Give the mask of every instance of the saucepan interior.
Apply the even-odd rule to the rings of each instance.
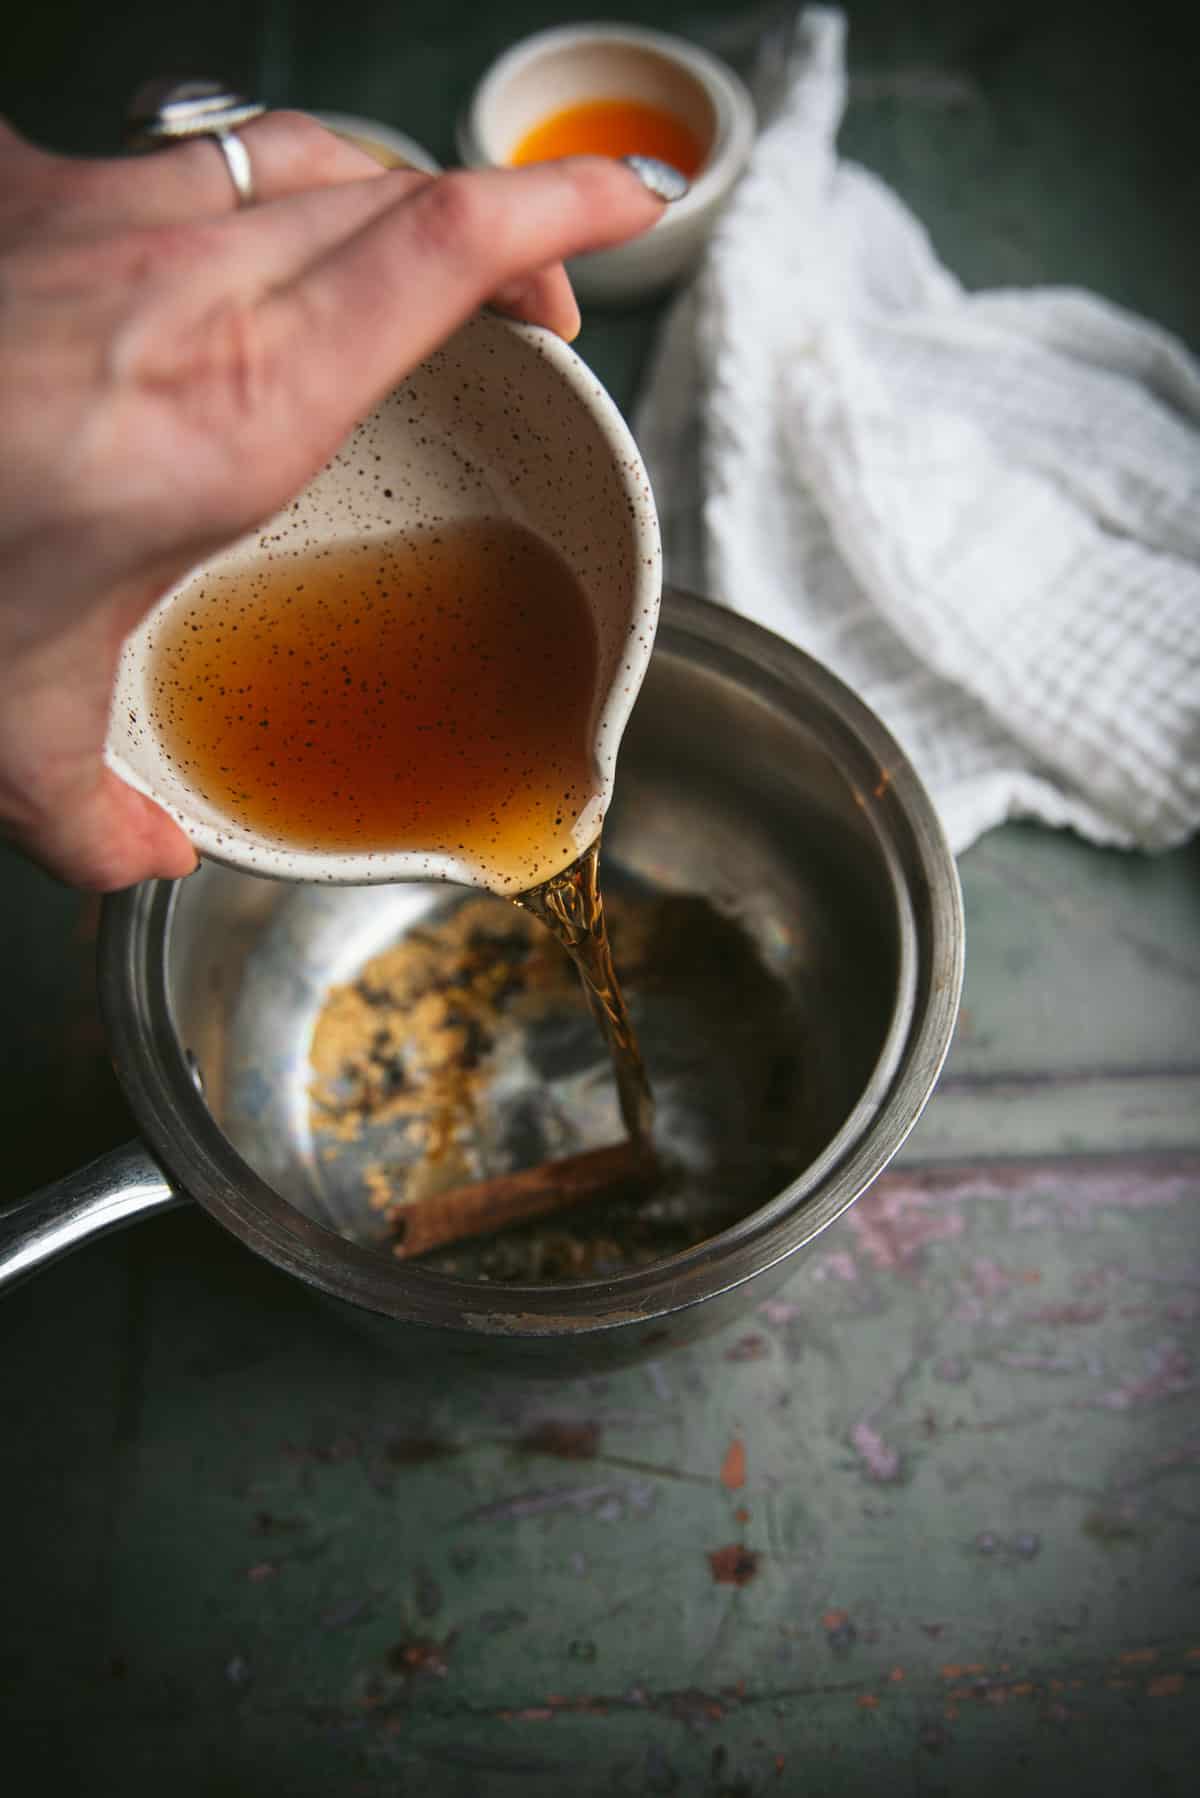
[[[147,885],[108,906],[101,960],[102,995],[120,1069],[146,1137],[174,1180],[259,1253],[338,1300],[464,1340],[557,1341],[615,1331],[632,1343],[691,1331],[685,1316],[707,1301],[712,1323],[747,1281],[782,1268],[886,1166],[924,1104],[950,1041],[962,971],[961,912],[955,870],[926,799],[896,746],[862,705],[809,659],[719,608],[669,592],[651,669],[624,743],[602,862],[617,951],[658,1102],[658,1140],[670,1178],[649,1200],[588,1210],[412,1263],[392,1255],[385,1204],[429,1155],[428,1131],[406,1102],[400,1061],[392,1095],[376,1081],[374,1109],[342,1084],[333,994],[351,1065],[369,1057],[375,1006],[381,1034],[411,1004],[414,1030],[425,1011],[403,971],[419,963],[428,995],[492,958],[496,1009],[459,1039],[469,1083],[463,1166],[486,1173],[615,1140],[620,1125],[599,1039],[575,990],[505,902],[434,882],[335,889],[269,882],[211,865],[178,886]]]

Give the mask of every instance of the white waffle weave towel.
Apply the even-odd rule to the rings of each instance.
[[[800,14],[777,109],[760,134],[751,165],[712,238],[702,270],[668,316],[635,424],[662,515],[669,579],[719,599],[808,650],[854,687],[895,733],[934,797],[955,850],[1006,818],[1033,816],[1110,844],[1163,848],[1183,840],[1200,824],[1200,365],[1167,333],[1079,290],[967,292],[939,262],[920,223],[881,181],[834,152],[846,91],[843,14],[816,7]]]

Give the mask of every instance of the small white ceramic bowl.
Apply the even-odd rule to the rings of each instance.
[[[322,111],[311,114],[319,122],[373,156],[386,167],[409,167],[418,171],[433,174],[440,173],[440,166],[425,148],[410,137],[379,121],[346,114]]]
[[[620,411],[581,359],[551,332],[483,312],[434,353],[361,424],[295,502],[174,588],[127,639],[122,652],[106,748],[108,764],[129,784],[152,798],[180,823],[203,856],[250,873],[283,879],[354,884],[440,879],[501,890],[480,866],[446,853],[305,850],[255,833],[198,792],[169,754],[155,719],[155,635],[166,613],[201,574],[220,573],[336,543],[357,544],[463,518],[509,518],[549,542],[572,570],[591,610],[599,655],[591,718],[596,794],[573,827],[576,854],[587,848],[599,830],[612,790],[618,747],[653,648],[661,590],[661,553],[657,516],[644,466]]]
[[[748,91],[734,73],[706,51],[671,35],[619,25],[585,23],[547,30],[519,42],[494,62],[476,89],[458,128],[458,150],[467,166],[506,165],[524,134],[550,115],[569,106],[596,100],[630,100],[664,108],[689,128],[706,148],[705,160],[685,199],[671,205],[650,232],[626,244],[573,259],[568,268],[578,296],[586,301],[629,303],[659,291],[686,275],[695,264],[718,213],[745,166],[753,141],[756,117]]]

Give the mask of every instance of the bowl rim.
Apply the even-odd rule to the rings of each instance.
[[[416,172],[434,175],[442,173],[442,166],[426,147],[408,134],[381,120],[335,110],[315,109],[308,115],[332,132],[373,142],[403,158],[402,166],[407,166]]]
[[[456,134],[458,151],[467,165],[501,167],[485,143],[479,127],[480,112],[497,91],[523,67],[545,54],[590,43],[615,44],[658,55],[684,69],[709,95],[716,117],[716,128],[709,158],[683,198],[672,204],[646,236],[679,231],[725,192],[744,166],[753,143],[756,124],[755,107],[748,88],[734,70],[697,43],[652,28],[601,22],[582,21],[548,28],[518,40],[492,62],[481,77],[460,117]]]
[[[520,343],[555,372],[576,405],[598,432],[620,487],[630,535],[631,589],[629,596],[629,624],[609,690],[592,723],[592,746],[599,768],[599,798],[595,801],[601,818],[610,801],[616,752],[647,667],[657,627],[662,585],[662,541],[649,478],[632,430],[618,406],[589,365],[562,338],[545,327],[517,321],[486,308],[466,320],[449,345],[470,334],[496,330]],[[437,879],[481,885],[478,868],[451,853],[430,851],[315,851],[257,837],[217,811],[213,821],[165,795],[157,781],[132,763],[113,734],[121,702],[114,700],[104,754],[107,764],[126,783],[153,800],[181,825],[199,851],[207,858],[235,870],[267,878],[349,885],[383,884],[398,880]],[[203,567],[201,562],[171,587],[138,630],[145,629]],[[260,541],[273,522],[268,519],[220,553],[235,553]],[[368,416],[393,403],[394,390]],[[161,774],[162,757],[152,773]]]
[[[150,881],[105,900],[98,949],[98,993],[118,1076],[149,1147],[179,1191],[190,1195],[251,1250],[312,1287],[361,1310],[461,1337],[572,1338],[629,1326],[651,1326],[745,1284],[809,1245],[867,1189],[893,1158],[926,1106],[952,1040],[964,970],[963,908],[956,866],[931,801],[901,747],[868,707],[823,665],[754,623],[710,602],[672,588],[666,595],[662,647],[701,656],[706,666],[753,677],[755,691],[819,716],[851,753],[848,780],[877,838],[888,840],[907,882],[926,904],[927,958],[919,965],[913,1004],[895,1064],[871,1100],[869,1119],[827,1167],[824,1154],[763,1207],[681,1254],[601,1279],[541,1285],[490,1286],[397,1261],[348,1241],[300,1214],[242,1159],[204,1104],[169,1010],[167,956],[171,914],[181,883]]]

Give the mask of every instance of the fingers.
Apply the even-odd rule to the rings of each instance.
[[[237,196],[219,145],[202,136],[152,153],[132,157],[84,162],[54,158],[52,180],[54,221],[62,230],[85,229],[89,232],[151,227],[225,215],[236,210]],[[250,159],[256,204],[266,204],[300,193],[378,177],[385,171],[373,157],[305,114],[282,111],[268,113],[237,130]],[[407,177],[413,182],[428,180],[429,176],[412,171]]]
[[[249,312],[276,288],[284,288],[313,263],[407,200],[432,178],[419,172],[375,170],[375,178],[310,189],[219,218],[164,223],[126,231],[96,248],[110,277],[120,268],[135,290],[135,302],[122,326],[117,362],[122,371],[133,372],[152,382],[192,377],[197,358],[202,364],[211,354],[210,336],[222,316],[236,307]]]
[[[56,590],[71,574],[71,550],[62,540],[49,553],[49,583],[40,590],[34,566],[32,582],[10,559],[6,569],[16,577],[0,595],[0,766],[0,828],[32,858],[69,885],[109,892],[151,876],[175,879],[193,871],[198,859],[187,837],[163,810],[119,779],[102,758],[120,637],[109,603],[70,607],[67,617],[56,617]]]
[[[512,318],[525,322],[543,325],[571,343],[582,328],[580,312],[568,276],[560,264],[529,276],[507,283],[490,296],[492,305]]]
[[[434,179],[374,217],[263,304],[257,326],[263,360],[286,368],[294,405],[323,407],[341,430],[435,348],[489,296],[551,269],[550,285],[534,283],[527,296],[536,311],[565,304],[555,265],[570,255],[620,242],[651,227],[663,206],[626,167],[602,158],[578,158],[511,170],[485,170]]]
[[[154,802],[123,783],[110,769],[102,767],[95,785],[85,795],[75,794],[61,808],[32,826],[12,832],[17,842],[33,860],[69,885],[96,892],[113,892],[148,878],[179,879],[195,871],[199,857],[184,832]]]
[[[15,241],[39,219],[43,211],[47,185],[58,160],[32,145],[10,126],[6,120],[0,118],[0,243]]]
[[[109,165],[108,205],[137,213],[113,239],[111,262],[96,261],[97,291],[133,296],[105,345],[104,372],[122,398],[91,437],[92,445],[119,445],[124,424],[135,421],[136,464],[100,456],[106,522],[122,486],[137,497],[139,577],[154,546],[153,503],[170,489],[170,554],[193,536],[233,535],[242,503],[257,518],[304,482],[355,420],[492,295],[511,311],[572,335],[579,319],[560,261],[638,234],[657,221],[663,206],[627,168],[601,158],[441,177],[363,169],[360,153],[345,145],[315,188],[313,164],[289,151],[276,119],[256,123],[255,174],[276,190],[262,204],[234,212],[228,172],[212,144],[196,144],[135,164]],[[116,647],[111,604],[43,646],[18,635],[25,667],[0,654],[0,813],[26,851],[71,884],[107,892],[151,876],[178,878],[197,865],[191,843],[163,811],[125,785],[100,760]],[[63,180],[61,159],[0,142],[5,169],[23,161],[31,188]],[[82,260],[89,263],[106,246],[87,241]],[[81,235],[98,231],[95,214],[75,226]],[[129,175],[153,177],[136,189]]]
[[[279,438],[326,454],[358,416],[490,297],[510,315],[549,327],[569,339],[579,330],[578,312],[561,257],[622,240],[655,223],[663,205],[620,163],[582,158],[516,170],[458,173],[431,179],[401,172],[298,195],[162,237],[131,235],[125,240],[135,271],[172,270],[152,304],[144,298],[122,331],[118,365],[153,386],[193,388],[227,370],[230,394],[272,394],[273,456],[280,455]]]
[[[305,114],[291,111],[268,112],[237,131],[251,161],[256,203],[265,203],[312,188],[328,187],[378,176],[384,172],[383,165],[362,148]],[[209,176],[208,183],[214,209],[228,210],[231,200]],[[226,190],[231,184],[218,151],[218,177],[223,177]],[[208,150],[210,158],[215,154],[213,144],[192,146]],[[406,171],[418,179],[429,179],[421,171]]]
[[[0,119],[0,155],[12,165],[11,199],[21,194],[32,219],[44,229],[48,212],[57,235],[147,229],[230,215],[237,197],[220,151],[212,141],[199,138],[144,157],[83,161],[51,156],[23,140]],[[250,122],[238,132],[251,160],[257,207],[368,181],[384,173],[384,166],[362,148],[304,114],[277,110]],[[272,278],[279,279],[358,227],[398,197],[432,179],[425,171],[395,169],[386,189],[349,207],[344,193],[333,197],[342,204],[296,210],[275,228]],[[524,277],[492,297],[498,308],[518,319],[547,326],[569,341],[579,332],[578,307],[562,268],[552,267]]]

